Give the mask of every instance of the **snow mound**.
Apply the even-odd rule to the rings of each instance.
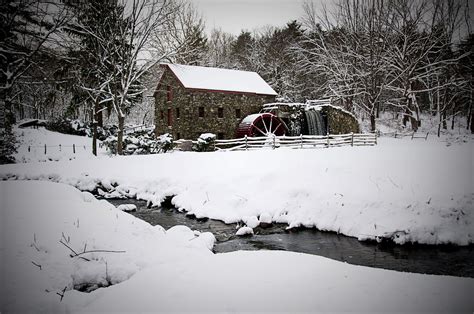
[[[247,226],[253,229],[254,228],[256,228],[260,223],[257,217],[255,216],[244,216],[242,219],[242,220],[246,225]]]
[[[118,206],[117,209],[122,211],[129,212],[135,212],[137,208],[137,206],[133,204],[122,204]]]
[[[119,210],[105,200],[98,200],[90,198],[88,193],[83,193],[71,186],[56,183],[33,181],[9,181],[0,183],[2,194],[2,234],[7,236],[1,243],[2,263],[2,273],[6,275],[2,280],[2,311],[11,312],[51,312],[63,311],[58,293],[63,295],[71,290],[90,291],[100,287],[105,287],[122,282],[141,270],[163,262],[168,255],[182,256],[189,247],[193,248],[195,255],[210,254],[214,241],[213,236],[208,234],[196,234],[187,228],[180,228],[178,237],[174,231],[165,232],[160,226],[154,227],[145,222]]]
[[[252,228],[245,226],[240,228],[239,228],[237,232],[236,233],[237,237],[238,236],[253,235],[254,233]]]

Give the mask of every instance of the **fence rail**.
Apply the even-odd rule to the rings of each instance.
[[[242,138],[225,140],[216,140],[215,145],[216,149],[235,150],[242,150],[257,149],[265,147],[275,148],[279,147],[300,148],[328,147],[349,146],[371,146],[377,144],[377,135],[374,133],[351,133],[347,134],[310,135],[288,136],[253,137],[248,137],[246,136]]]
[[[44,152],[45,156],[48,152],[61,152],[63,151],[68,152],[72,152],[74,155],[79,149],[88,150],[86,149],[93,147],[89,145],[78,145],[74,144],[70,145],[64,145],[60,144],[56,145],[49,145],[45,144],[43,145],[28,145],[27,151],[30,153],[30,152],[35,151],[39,151]]]
[[[378,136],[392,137],[396,138],[411,137],[412,141],[414,139],[423,139],[427,140],[430,133],[428,131],[426,134],[422,133],[410,132],[401,132],[394,131],[396,132],[378,132]]]

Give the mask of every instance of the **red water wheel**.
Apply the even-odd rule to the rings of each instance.
[[[241,138],[246,135],[250,137],[270,136],[273,135],[277,136],[281,136],[286,134],[288,129],[285,123],[280,118],[275,115],[271,113],[260,113],[256,114],[253,114],[246,117],[242,120],[237,129],[236,136],[237,138]]]

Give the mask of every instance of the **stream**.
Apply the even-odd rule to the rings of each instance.
[[[147,209],[146,202],[133,199],[108,199],[109,202],[116,206],[123,204],[133,204],[137,205],[137,211],[129,214],[146,221],[152,225],[162,225],[166,230],[176,225],[184,225],[193,230],[204,232],[212,232],[217,239],[213,251],[217,253],[222,253],[243,250],[283,250],[318,255],[352,264],[407,272],[466,277],[474,277],[474,245],[461,247],[453,245],[428,245],[412,244],[398,245],[386,242],[378,243],[370,241],[359,241],[355,238],[342,235],[332,232],[324,232],[313,229],[286,230],[287,224],[274,224],[269,228],[262,228],[258,227],[254,229],[255,235],[248,237],[239,237],[234,235],[237,230],[237,224],[226,224],[218,220],[206,219],[196,219],[172,208],[162,207]]]

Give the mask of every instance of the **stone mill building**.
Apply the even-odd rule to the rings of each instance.
[[[257,73],[253,72],[216,68],[173,64],[161,64],[163,71],[154,95],[155,101],[155,134],[171,133],[174,139],[196,139],[202,133],[215,133],[219,139],[234,138],[238,126],[242,119],[248,115],[259,112],[263,104],[274,102],[277,94]]]

